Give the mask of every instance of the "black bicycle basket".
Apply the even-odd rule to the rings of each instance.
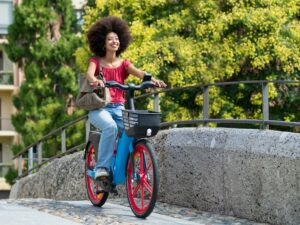
[[[128,136],[138,138],[146,137],[150,137],[156,135],[160,129],[161,113],[152,111],[144,110],[122,110],[122,113],[125,131]]]

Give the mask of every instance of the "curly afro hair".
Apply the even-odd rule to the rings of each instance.
[[[113,16],[109,16],[101,19],[95,22],[89,30],[87,36],[88,41],[90,49],[94,54],[101,57],[105,56],[106,52],[105,48],[103,48],[105,45],[105,39],[108,33],[113,32],[117,34],[120,42],[120,46],[116,53],[117,57],[118,56],[123,52],[124,52],[129,45],[132,39],[130,31],[127,23],[123,20],[117,17]]]

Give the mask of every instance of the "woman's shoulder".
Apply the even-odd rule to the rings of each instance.
[[[97,68],[99,64],[99,58],[95,56],[93,56],[89,58],[89,63],[94,63],[96,66]]]
[[[132,63],[127,59],[123,59],[122,61],[122,65],[126,68]]]
[[[117,63],[116,62],[117,66],[115,67],[126,66],[126,67],[130,64],[132,63],[127,59],[118,58]]]

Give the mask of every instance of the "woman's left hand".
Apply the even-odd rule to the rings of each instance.
[[[165,88],[167,86],[163,80],[158,80],[152,77],[151,81],[156,85],[154,86],[157,86],[161,88]]]

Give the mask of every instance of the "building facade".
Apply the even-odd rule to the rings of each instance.
[[[13,106],[12,100],[13,96],[17,93],[22,80],[23,75],[21,69],[18,68],[17,65],[11,62],[8,57],[4,50],[4,47],[7,42],[6,37],[8,32],[7,27],[12,23],[13,19],[13,12],[14,4],[18,4],[18,1],[8,0],[0,0],[0,198],[5,192],[9,192],[10,188],[10,185],[6,183],[4,177],[7,172],[9,167],[14,166],[13,159],[12,161],[13,154],[11,149],[13,144],[16,144],[20,142],[20,137],[15,131],[13,126],[11,122],[11,117],[15,110]]]

